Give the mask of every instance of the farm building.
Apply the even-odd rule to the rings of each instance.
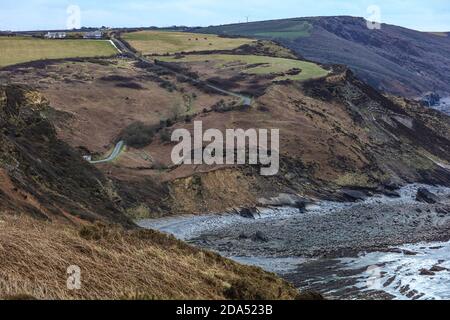
[[[67,34],[64,32],[48,32],[45,36],[45,38],[50,39],[62,39],[66,38]]]
[[[5,36],[10,37],[15,36],[15,34],[9,31],[0,31],[0,36]]]
[[[90,32],[86,32],[83,37],[85,39],[102,39],[103,37],[103,32],[98,30],[99,31]]]

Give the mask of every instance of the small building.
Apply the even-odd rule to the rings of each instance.
[[[103,37],[103,32],[99,30],[91,32],[86,32],[83,37],[85,39],[102,39]]]
[[[67,37],[67,36],[66,32],[48,32],[45,36],[45,38],[50,39],[63,39]]]
[[[12,32],[10,31],[0,31],[0,36],[12,37],[16,35]]]

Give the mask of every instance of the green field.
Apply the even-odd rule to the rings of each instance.
[[[145,55],[158,54],[172,54],[180,52],[189,52],[213,50],[231,50],[254,41],[254,40],[242,38],[223,38],[216,35],[205,35],[181,32],[159,31],[139,31],[141,32],[128,33],[123,35],[122,38],[138,51]]]
[[[288,19],[284,20],[266,21],[249,23],[218,26],[209,27],[200,29],[200,32],[205,33],[236,35],[261,38],[266,39],[283,39],[292,40],[304,37],[309,37],[313,30],[313,26],[308,22],[301,19]]]
[[[299,60],[261,56],[249,55],[235,55],[213,54],[211,55],[189,55],[182,58],[170,57],[160,57],[157,59],[168,62],[202,62],[213,61],[215,64],[215,68],[222,69],[232,67],[237,67],[232,63],[239,63],[249,65],[262,64],[258,66],[248,68],[244,66],[243,72],[249,74],[261,74],[284,73],[297,67],[303,71],[297,75],[291,75],[281,76],[275,79],[276,81],[285,80],[297,80],[301,81],[326,76],[328,72],[316,64]]]
[[[110,42],[101,40],[55,40],[41,39],[22,37],[0,37],[0,67],[38,60],[84,57],[111,56],[118,52]]]

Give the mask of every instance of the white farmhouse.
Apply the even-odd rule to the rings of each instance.
[[[67,35],[66,32],[48,32],[45,36],[45,38],[50,39],[62,39],[66,38]]]
[[[102,39],[103,37],[103,32],[99,30],[91,32],[86,32],[83,37],[85,39]]]

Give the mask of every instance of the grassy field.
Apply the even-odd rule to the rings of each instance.
[[[211,55],[190,55],[182,58],[168,57],[159,57],[160,60],[170,62],[190,62],[215,61],[215,67],[219,69],[228,68],[235,68],[237,63],[244,64],[243,69],[244,68],[243,72],[250,74],[260,74],[283,73],[295,68],[298,68],[302,70],[301,74],[281,76],[275,79],[278,80],[297,80],[301,81],[313,78],[317,78],[327,75],[328,72],[316,64],[299,60],[280,58],[250,55],[232,55],[215,54]],[[246,67],[245,65],[250,65],[250,67]]]
[[[253,40],[241,38],[223,38],[216,35],[204,35],[180,32],[156,31],[142,31],[140,32],[129,33],[123,35],[123,39],[130,43],[135,49],[141,52],[145,55],[156,54],[171,54],[179,52],[190,52],[212,50],[231,50],[241,46],[252,42]]]
[[[95,40],[53,40],[18,37],[0,37],[0,67],[38,60],[67,58],[84,57],[109,56],[116,54],[117,50],[107,41]]]

